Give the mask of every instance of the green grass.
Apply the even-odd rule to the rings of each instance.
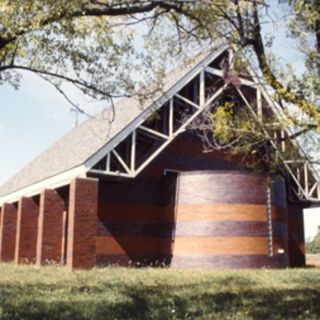
[[[320,319],[320,269],[219,271],[153,269],[149,268],[143,269],[109,268],[70,272],[62,268],[52,266],[39,268],[24,266],[15,267],[11,264],[0,264],[0,319],[60,319],[72,319],[76,320],[89,319],[206,319]]]

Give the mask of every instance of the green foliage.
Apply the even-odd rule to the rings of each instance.
[[[317,234],[311,242],[307,242],[306,245],[306,251],[307,253],[316,254],[320,254],[320,229],[319,229]]]
[[[270,142],[281,145],[280,136],[280,131],[283,130],[283,123],[279,123],[273,115],[264,115],[262,123],[259,119],[255,118],[235,89],[227,89],[216,101],[216,105],[213,109],[210,115],[210,121],[211,127],[210,133],[212,136],[210,140],[213,149],[217,146],[228,151],[228,153],[234,156],[241,156],[241,162],[244,167],[250,168],[258,172],[273,174],[277,174],[281,172],[282,159],[276,154],[275,149]],[[255,98],[256,93],[254,90],[253,99],[249,102],[253,112],[257,113],[257,104]],[[289,156],[289,145],[286,151],[286,156]]]
[[[313,242],[306,243],[306,252],[312,254],[320,254],[320,243],[318,243],[311,241]]]
[[[291,19],[290,23],[290,27],[291,35],[295,37],[301,41],[301,44],[305,46],[304,49],[308,57],[307,64],[310,68],[320,68],[319,57],[319,45],[318,41],[320,40],[319,35],[317,35],[320,29],[320,1],[318,0],[307,1],[299,0],[291,1],[292,12],[294,15],[294,19]],[[320,69],[317,70],[319,73]]]
[[[0,7],[0,84],[8,82],[17,88],[19,84],[20,69],[34,72],[52,83],[57,87],[61,88],[63,81],[67,80],[88,95],[101,99],[133,94],[143,91],[143,97],[153,93],[150,87],[150,82],[157,79],[163,68],[162,66],[156,66],[154,60],[150,59],[149,53],[143,53],[136,48],[137,35],[135,35],[132,28],[114,27],[116,23],[121,22],[119,18],[112,17],[107,14],[91,14],[92,7],[88,7],[88,1],[73,0],[69,1],[8,0],[0,0]]]
[[[120,319],[220,319],[318,319],[320,308],[318,301],[320,290],[320,270],[280,270],[218,271],[155,269],[150,268],[134,269],[114,268],[96,269],[89,271],[68,272],[62,268],[52,266],[40,268],[28,267],[15,267],[10,264],[0,264],[0,320],[31,319],[75,319],[79,320]]]
[[[295,77],[295,81],[291,81],[291,85],[301,90],[309,100],[314,100],[318,104],[320,100],[320,1],[318,0],[307,1],[299,0],[290,1],[292,17],[289,22],[288,27],[288,33],[297,41],[300,52],[305,56],[305,64],[306,70],[301,77]]]
[[[183,62],[182,58],[192,54],[203,46],[208,47],[217,40],[222,39],[237,50],[234,60],[223,73],[235,79],[245,71],[245,65],[241,57],[243,52],[251,54],[259,68],[258,76],[262,76],[260,80],[274,89],[274,97],[283,105],[283,112],[288,120],[276,125],[271,124],[273,119],[267,119],[269,136],[277,135],[277,131],[288,128],[299,130],[303,133],[310,130],[320,131],[320,115],[319,111],[320,91],[319,63],[320,59],[320,7],[319,0],[306,1],[300,0],[279,0],[293,16],[288,26],[288,33],[301,44],[301,51],[305,50],[306,71],[301,77],[289,66],[280,71],[279,62],[274,59],[275,55],[266,51],[266,47],[271,48],[274,35],[263,35],[262,24],[273,23],[267,2],[246,0],[212,1],[130,1],[116,0],[112,1],[78,0],[0,0],[0,83],[10,83],[18,89],[22,69],[34,72],[52,84],[63,94],[63,84],[67,81],[90,96],[101,99],[138,94],[140,100],[148,99],[161,89],[163,76],[167,59]],[[256,121],[252,121],[252,114],[224,100],[216,109],[212,115],[214,133],[219,144],[232,146],[232,153],[249,155],[251,164],[253,154],[260,155],[263,161],[256,166],[263,166],[273,172],[278,170],[277,158],[269,147],[271,139]],[[290,113],[293,103],[300,109],[300,115]],[[300,121],[301,110],[308,116]],[[279,5],[279,12],[284,8]]]

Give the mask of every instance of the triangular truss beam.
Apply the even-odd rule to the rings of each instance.
[[[103,155],[89,171],[93,174],[134,178],[150,164],[157,155],[169,145],[175,137],[181,133],[205,110],[211,107],[214,102],[224,91],[228,85],[224,79],[224,72],[218,65],[217,60],[224,58],[231,60],[233,55],[232,50],[227,49],[218,55],[214,56],[204,64],[196,75],[182,88],[172,93],[165,102],[156,109],[150,110],[149,116],[124,137],[114,148]],[[295,146],[301,155],[300,159],[285,159],[283,155],[289,142],[283,140],[277,145],[271,137],[269,138],[278,155],[282,160],[284,172],[290,184],[290,189],[296,198],[302,201],[320,202],[320,179],[313,167],[307,160],[299,145]],[[253,117],[263,125],[267,114],[271,112],[281,121],[284,116],[279,108],[273,101],[266,90],[261,84],[257,76],[249,66],[245,76],[239,75],[241,86],[235,88],[243,103],[249,110]],[[289,133],[284,130],[278,133],[283,137]],[[265,129],[265,135],[270,134]],[[245,92],[252,92],[249,96]]]

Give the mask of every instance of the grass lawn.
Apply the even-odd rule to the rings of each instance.
[[[320,269],[272,270],[214,271],[159,269],[146,268],[142,269],[110,268],[96,269],[89,271],[68,272],[63,268],[53,266],[39,268],[24,266],[17,267],[12,264],[0,264],[0,319],[20,320],[25,319],[72,319],[76,320],[91,319],[217,319],[320,319]]]

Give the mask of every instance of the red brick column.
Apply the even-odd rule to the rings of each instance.
[[[82,179],[77,178],[71,182],[70,189],[69,200],[68,223],[67,257],[67,265],[69,269],[78,268],[86,269],[94,267],[96,263],[96,249],[95,245],[97,216],[98,212],[98,180],[94,179]]]
[[[17,208],[15,204],[4,203],[2,209],[1,219],[0,226],[0,261],[10,261],[14,259],[15,251],[16,234],[17,212]]]
[[[61,247],[63,228],[63,216],[65,209],[65,205],[64,201],[57,191],[45,189],[41,194],[38,227],[37,250],[37,254],[36,261],[37,265],[40,265],[52,262],[60,263],[62,258],[61,253]]]
[[[289,261],[291,267],[304,267],[306,263],[305,252],[304,226],[303,213],[304,206],[303,203],[292,203],[288,202],[288,239]]]
[[[22,197],[19,202],[18,206],[17,225],[16,235],[15,258],[15,263],[35,263],[36,253],[36,244],[37,234],[38,216],[39,208],[37,202],[32,198]]]

